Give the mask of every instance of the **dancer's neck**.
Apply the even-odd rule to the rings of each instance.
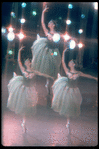
[[[74,67],[71,67],[70,70],[70,72],[74,73],[77,72]]]

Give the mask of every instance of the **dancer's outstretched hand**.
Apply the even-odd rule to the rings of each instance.
[[[47,12],[48,9],[50,9],[46,6],[43,11],[43,12]]]
[[[24,47],[23,44],[19,50],[20,51],[24,50],[25,45]]]

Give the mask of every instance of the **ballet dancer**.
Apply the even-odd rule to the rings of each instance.
[[[23,75],[23,76],[16,75],[16,73],[15,72],[13,77],[9,82],[8,87],[9,95],[7,103],[7,107],[12,111],[13,111],[17,114],[18,114],[22,115],[23,119],[23,121],[21,125],[24,132],[26,132],[26,128],[25,123],[26,119],[25,116],[28,111],[29,106],[30,107],[34,108],[34,115],[36,111],[36,107],[38,100],[38,96],[35,86],[37,85],[34,82],[34,76],[38,73],[36,73],[32,71],[31,70],[31,63],[29,59],[26,59],[24,63],[24,67],[22,64],[21,59],[21,51],[25,49],[24,48],[23,46],[19,49],[18,56],[18,63],[21,71]]]
[[[48,26],[50,30],[49,32],[45,25],[44,20],[44,15],[47,10],[48,10],[48,6],[47,8],[46,6],[42,12],[41,19],[41,24],[44,31],[46,37],[41,38],[39,35],[39,37],[33,44],[33,46],[31,47],[33,55],[33,57],[31,67],[33,67],[33,69],[38,71],[46,75],[50,76],[48,79],[48,76],[46,80],[46,84],[45,86],[49,95],[50,91],[49,90],[49,81],[50,77],[53,77],[55,80],[57,77],[57,73],[61,72],[60,71],[61,59],[62,52],[63,48],[62,49],[63,44],[64,43],[60,44],[62,38],[61,33],[57,33],[55,30],[55,23],[52,19],[48,24]],[[59,37],[59,42],[57,41],[56,43],[54,40],[55,35],[59,35],[60,39]]]
[[[63,52],[62,59],[62,64],[65,72],[67,76],[68,77],[62,77],[62,76],[58,74],[58,78],[55,81],[52,87],[53,94],[52,105],[52,109],[57,112],[61,115],[63,115],[67,117],[67,122],[66,127],[68,131],[68,144],[72,143],[71,142],[70,131],[71,133],[70,126],[70,118],[73,117],[78,117],[80,114],[80,108],[82,101],[82,97],[79,88],[77,86],[77,81],[80,76],[82,77],[86,77],[88,78],[97,80],[97,78],[92,76],[88,74],[84,74],[84,73],[80,71],[76,71],[75,68],[75,64],[73,60],[74,59],[69,59],[69,54],[67,49],[66,48]],[[67,56],[66,58],[66,65],[65,63],[65,56]],[[68,66],[66,66],[67,63]]]

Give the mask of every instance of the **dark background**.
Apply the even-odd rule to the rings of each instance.
[[[97,71],[98,57],[98,45],[97,41],[98,37],[98,10],[94,10],[93,2],[71,2],[72,5],[73,5],[73,9],[68,9],[68,5],[70,2],[48,2],[49,11],[45,13],[45,21],[46,27],[48,22],[52,19],[56,21],[56,30],[60,32],[65,33],[66,29],[66,25],[65,20],[67,19],[68,11],[69,10],[69,18],[72,22],[71,25],[67,25],[68,29],[69,35],[74,37],[81,41],[85,44],[84,48],[84,52],[83,67],[91,69],[91,68],[96,70],[94,71]],[[31,48],[33,42],[36,38],[36,34],[39,32],[40,36],[45,36],[41,26],[41,15],[43,6],[43,2],[26,2],[26,7],[24,8],[21,7],[22,2],[4,2],[2,3],[1,4],[1,27],[5,27],[6,29],[12,23],[15,28],[15,32],[19,32],[20,28],[22,28],[26,34],[27,38],[23,39],[22,42],[26,47],[26,51],[27,52],[23,53],[23,57],[31,57],[31,53],[30,46]],[[2,52],[2,70],[4,70],[5,64],[5,58],[7,51],[8,43],[7,36],[6,38],[7,32],[4,36],[2,33],[1,37],[2,47],[1,46]],[[19,41],[16,36],[15,43],[15,60],[17,60],[17,56],[19,45]],[[21,26],[20,20],[22,17],[26,19],[26,22]],[[83,28],[84,32],[83,34],[78,34],[78,29],[81,29],[79,28]],[[16,18],[11,18],[11,14],[10,16],[11,11],[15,12]],[[32,13],[33,10],[36,10],[37,14],[36,16],[33,16]],[[92,60],[92,57],[94,57],[95,63],[92,65],[90,65]],[[85,14],[85,18],[81,18],[81,14]],[[61,17],[61,19],[58,18]]]

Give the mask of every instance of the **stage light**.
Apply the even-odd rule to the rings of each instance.
[[[81,18],[85,18],[85,15],[83,14],[81,14]]]
[[[24,3],[21,4],[22,8],[26,7],[26,3],[22,2]]]
[[[24,37],[24,34],[23,33],[19,33],[18,36],[21,41]]]
[[[10,41],[13,41],[15,37],[15,34],[13,32],[9,32],[7,35],[7,39]]]
[[[57,18],[60,20],[62,20],[62,17]]]
[[[69,25],[71,24],[71,20],[66,20],[66,24]]]
[[[52,53],[55,55],[53,56],[57,56],[57,52]]]
[[[14,18],[16,18],[15,13],[13,12],[11,12],[11,16]]]
[[[84,33],[83,32],[83,29],[79,29],[78,32],[80,34]]]
[[[79,48],[82,48],[83,46],[82,42],[81,44],[80,42],[78,45]]]
[[[11,49],[9,49],[8,52],[9,55],[12,55],[13,54],[13,50]]]
[[[6,29],[2,27],[1,31],[2,33],[6,33]]]
[[[53,35],[53,40],[54,42],[58,42],[60,39],[60,34],[57,33]]]
[[[74,49],[76,45],[76,42],[73,40],[71,40],[69,46],[70,49]]]
[[[23,18],[21,20],[20,18],[20,23],[23,24],[24,24],[26,20]]]
[[[69,9],[72,9],[73,7],[72,3],[71,5],[70,3],[68,6]]]
[[[67,34],[63,35],[63,37],[65,40],[69,40],[70,38],[71,37]]]
[[[9,27],[8,30],[9,32],[13,32],[13,28],[11,27]]]
[[[94,2],[94,9],[97,10],[98,10],[98,2]]]
[[[36,11],[32,11],[33,16],[36,16],[37,14],[37,12]]]

